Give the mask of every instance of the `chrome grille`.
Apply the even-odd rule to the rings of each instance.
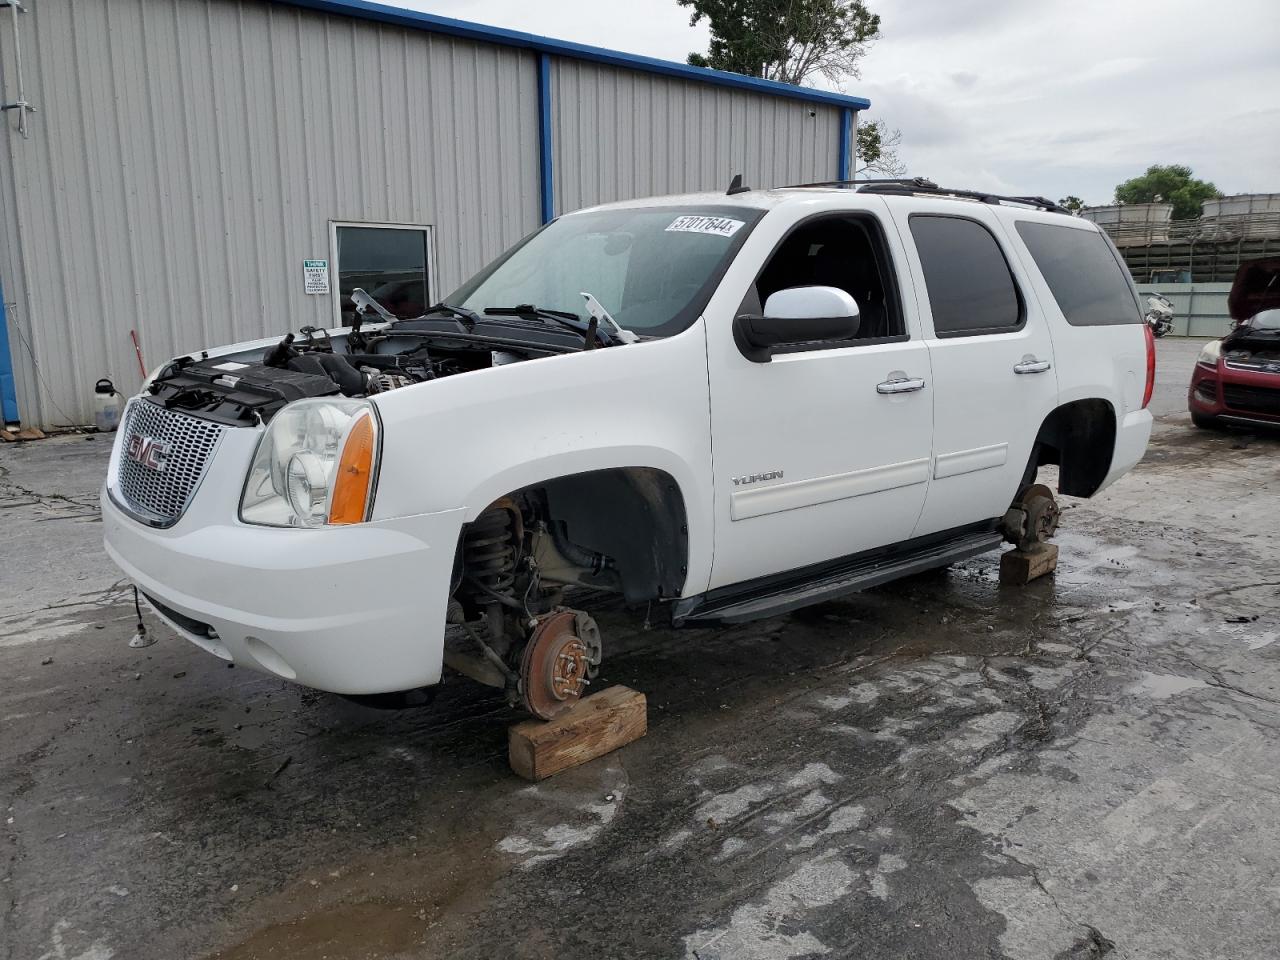
[[[171,526],[183,514],[203,477],[226,427],[166,408],[144,399],[138,399],[131,403],[122,428],[123,433],[117,473],[117,491],[122,505],[147,522],[159,526]],[[164,446],[161,468],[146,465],[130,454],[130,449],[144,441],[158,442]]]

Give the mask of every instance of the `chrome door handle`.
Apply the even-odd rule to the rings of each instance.
[[[877,384],[876,389],[877,393],[887,395],[906,393],[920,391],[925,387],[925,380],[921,378],[896,378]]]
[[[1026,355],[1013,368],[1014,373],[1020,375],[1041,373],[1046,372],[1051,369],[1051,363],[1047,360],[1038,360],[1034,355]]]

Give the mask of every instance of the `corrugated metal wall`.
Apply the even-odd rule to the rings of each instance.
[[[128,332],[137,329],[148,366],[193,349],[333,322],[333,298],[302,293],[302,259],[329,259],[335,289],[331,221],[431,224],[436,269],[431,295],[440,297],[540,223],[538,53],[256,0],[28,0],[21,24],[26,96],[40,111],[30,118],[30,140],[18,137],[16,112],[5,114],[6,141],[0,153],[0,270],[23,423],[45,426],[88,422],[93,383],[105,375],[129,393],[141,382]],[[550,83],[555,212],[616,199],[724,187],[738,171],[755,187],[836,176],[840,108],[553,56]],[[0,98],[16,99],[12,25],[0,10]]]
[[[615,199],[726,188],[733,174],[743,173],[745,183],[756,188],[832,179],[837,176],[840,108],[700,84],[575,60],[556,58],[552,64],[552,119],[555,149],[554,196],[557,213]]]
[[[128,330],[137,328],[149,366],[177,352],[313,325],[332,326],[331,298],[303,294],[301,260],[330,257],[329,220],[432,223],[438,272],[432,293],[440,296],[539,223],[536,57],[533,53],[248,0],[30,0],[21,24],[27,98],[37,106],[28,141],[16,135],[16,116],[10,113],[0,200],[0,259],[23,421],[45,425],[88,421],[93,382],[108,375],[129,391],[140,382]],[[6,101],[13,98],[12,29],[6,12],[0,23]]]

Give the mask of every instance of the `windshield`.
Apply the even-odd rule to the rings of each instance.
[[[684,329],[698,316],[734,254],[763,213],[760,209],[712,206],[695,208],[685,206],[612,209],[564,216],[538,231],[448,297],[446,303],[483,313],[485,309],[530,304],[540,309],[572,313],[585,321],[590,318],[581,292],[591,293],[620,326],[642,335],[670,335]]]

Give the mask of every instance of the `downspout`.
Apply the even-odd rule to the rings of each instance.
[[[7,311],[4,301],[3,285],[0,281],[0,425],[20,422],[8,328]]]
[[[838,163],[837,180],[843,181],[852,180],[851,171],[856,169],[851,162],[854,142],[853,137],[855,111],[848,107],[842,107],[839,122]]]
[[[540,212],[541,222],[545,224],[554,219],[553,144],[551,105],[551,87],[550,54],[543,52],[538,52],[538,81],[537,85],[538,105],[539,172],[540,178]]]

